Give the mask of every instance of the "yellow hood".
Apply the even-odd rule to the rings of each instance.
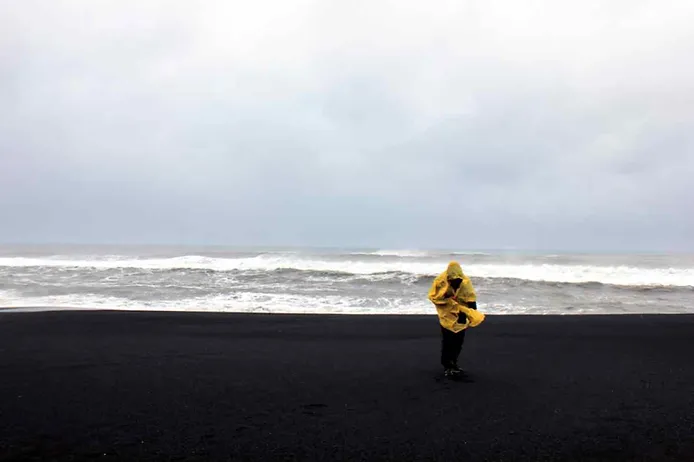
[[[464,279],[464,274],[462,269],[459,263],[454,261],[449,263],[446,273],[448,281],[455,279]]]

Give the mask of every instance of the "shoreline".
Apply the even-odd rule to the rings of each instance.
[[[22,307],[0,306],[0,313],[56,313],[60,312],[69,313],[92,313],[96,312],[111,313],[142,313],[183,314],[188,313],[192,315],[208,314],[215,315],[257,315],[280,316],[327,316],[332,317],[336,316],[355,317],[424,317],[437,316],[432,306],[432,313],[394,313],[376,312],[372,314],[352,312],[304,312],[282,311],[273,312],[267,311],[227,311],[184,309],[166,309],[114,308],[62,307],[30,306]],[[694,317],[694,313],[685,311],[677,312],[592,312],[589,313],[572,311],[557,313],[493,313],[480,309],[488,317],[500,318],[505,317],[556,317],[560,318],[573,317],[622,317],[665,316],[669,317],[676,316],[687,316]]]

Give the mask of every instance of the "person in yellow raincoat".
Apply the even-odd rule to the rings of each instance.
[[[458,365],[458,360],[465,338],[466,330],[471,327],[476,327],[484,321],[485,315],[477,310],[477,300],[475,291],[469,277],[465,275],[459,263],[451,262],[445,271],[434,280],[428,295],[429,299],[436,307],[441,328],[442,339],[441,348],[441,363],[444,368],[444,374],[449,377],[459,376],[462,372]]]

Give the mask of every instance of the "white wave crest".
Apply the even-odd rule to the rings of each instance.
[[[435,312],[429,303],[395,298],[364,299],[326,295],[320,296],[247,292],[224,294],[174,300],[140,301],[117,297],[80,294],[36,297],[23,297],[11,291],[0,291],[0,311],[113,310],[134,311],[204,312],[291,314],[385,315],[428,315],[434,317]],[[628,309],[606,308],[597,304],[589,304],[577,309],[568,310],[559,304],[548,306],[539,306],[523,304],[494,303],[490,304],[480,303],[479,309],[489,315],[572,315],[591,314],[595,315],[618,314],[670,314],[682,312],[680,307],[663,307],[658,304],[642,304]]]
[[[350,260],[336,259],[319,259],[294,255],[262,255],[250,258],[214,258],[194,255],[159,259],[136,259],[124,257],[115,257],[88,259],[72,259],[64,257],[40,258],[6,257],[0,259],[0,267],[81,268],[101,270],[127,268],[152,270],[197,269],[220,271],[248,270],[261,271],[270,271],[282,269],[292,269],[306,271],[339,272],[347,274],[366,275],[393,272],[408,273],[419,276],[435,276],[445,268],[446,261],[378,261],[354,258]],[[694,287],[694,268],[643,268],[635,266],[613,266],[497,263],[474,263],[464,267],[465,272],[473,278],[501,278],[562,283],[599,283],[626,286],[659,286]]]
[[[35,297],[22,297],[11,291],[0,292],[0,307],[16,309],[38,308],[49,309],[86,309],[93,310],[104,309],[158,311],[225,312],[252,313],[337,314],[434,314],[428,303],[395,298],[366,299],[333,295],[316,296],[278,293],[241,292],[171,300],[161,300],[145,301],[109,296],[86,295],[81,294]]]
[[[430,253],[425,251],[411,250],[378,250],[376,251],[363,253],[363,255],[368,255],[390,257],[415,258],[419,258],[426,257],[430,255]]]

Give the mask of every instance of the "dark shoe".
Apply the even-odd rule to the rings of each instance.
[[[453,378],[457,378],[461,376],[462,372],[460,369],[454,368],[450,367],[452,368],[446,368],[444,371],[444,376],[446,377]]]

